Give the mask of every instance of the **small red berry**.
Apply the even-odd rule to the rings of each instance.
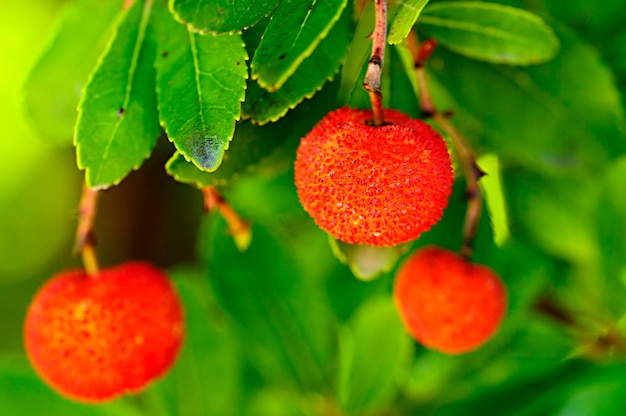
[[[471,351],[481,346],[496,332],[505,314],[507,301],[506,289],[496,274],[485,266],[473,264],[456,254],[435,246],[429,246],[420,250],[407,259],[401,266],[396,276],[394,291],[394,299],[400,315],[408,331],[424,346],[446,353],[455,354]]]
[[[381,246],[392,246],[415,239],[440,220],[452,191],[453,175],[449,153],[442,137],[426,123],[390,109],[384,110],[385,125],[376,127],[369,124],[373,117],[372,110],[361,110],[344,107],[327,114],[299,144],[295,165],[295,182],[302,205],[320,227],[336,238],[348,243]]]
[[[180,301],[164,273],[150,264],[139,262],[128,262],[114,268],[102,270],[92,277],[81,270],[64,271],[56,275],[39,290],[29,308],[25,322],[24,335],[26,351],[33,366],[41,377],[60,394],[73,399],[88,402],[101,402],[129,392],[136,392],[171,367],[181,346],[184,330],[183,313]]]

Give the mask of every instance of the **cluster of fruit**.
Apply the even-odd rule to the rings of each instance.
[[[182,343],[184,326],[181,304],[167,278],[161,271],[146,263],[132,262],[91,274],[80,270],[62,272],[45,285],[34,298],[27,314],[24,333],[26,350],[33,365],[42,378],[63,395],[82,401],[99,402],[141,389],[172,366]],[[328,114],[301,142],[295,164],[295,181],[302,204],[319,226],[336,238],[349,243],[382,246],[392,246],[416,239],[440,220],[452,191],[454,176],[447,147],[441,136],[427,124],[393,110],[384,110],[385,125],[371,126],[372,111],[342,108]],[[438,247],[426,247],[414,254],[400,267],[396,277],[394,296],[401,317],[410,333],[425,346],[447,353],[461,353],[477,348],[495,333],[505,313],[506,292],[498,277],[488,268],[470,263],[467,259]]]
[[[342,108],[329,113],[300,143],[295,164],[295,182],[302,205],[320,227],[336,238],[348,243],[381,246],[392,246],[416,239],[440,220],[452,191],[454,179],[450,156],[444,139],[426,123],[393,110],[383,110],[385,125],[371,126],[372,111]],[[414,254],[400,268],[396,277],[394,296],[401,317],[410,333],[425,346],[447,353],[461,353],[475,349],[488,340],[497,330],[506,310],[506,292],[498,276],[488,268],[470,263],[467,259],[438,247],[426,247]]]

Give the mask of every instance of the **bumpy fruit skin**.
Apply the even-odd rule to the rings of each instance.
[[[381,246],[392,246],[415,239],[441,219],[452,191],[453,175],[449,153],[442,137],[427,124],[396,111],[388,109],[384,110],[385,125],[377,127],[368,124],[373,118],[372,110],[361,110],[344,107],[327,114],[299,144],[295,165],[295,182],[300,200],[304,208],[319,226],[336,238],[348,243]]]
[[[181,304],[165,274],[150,264],[139,262],[128,262],[114,268],[101,270],[96,276],[88,276],[83,270],[72,270],[59,273],[40,289],[30,305],[25,322],[24,339],[28,357],[41,378],[62,395],[75,400],[87,402],[99,402],[111,399],[128,392],[136,392],[171,367],[181,346],[184,333],[184,319]]]
[[[428,246],[418,251],[404,262],[397,273],[394,288],[394,299],[400,315],[407,329],[420,343],[429,348],[451,354],[465,353],[478,348],[494,335],[505,315],[507,301],[506,290],[499,278],[492,270],[484,266],[473,264],[454,253],[435,246]]]

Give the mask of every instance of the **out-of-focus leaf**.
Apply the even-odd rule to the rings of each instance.
[[[156,383],[145,395],[151,405],[150,414],[156,414],[160,408],[164,410],[164,415],[193,416],[198,415],[209,416],[213,415],[217,416],[236,413],[240,405],[241,374],[240,349],[231,327],[215,303],[204,276],[197,271],[178,269],[171,273],[172,279],[184,305],[186,329],[185,342],[175,365],[163,380]]]
[[[214,34],[219,34],[237,32],[252,26],[274,9],[280,0],[169,0],[169,7],[176,19],[189,25],[191,30],[203,33],[210,32]]]
[[[405,330],[394,304],[391,298],[372,298],[361,306],[349,323],[342,328],[340,335],[339,379],[338,394],[342,407],[351,412],[362,414],[381,408],[391,401],[397,388],[398,379],[411,358],[412,342]],[[375,360],[371,357],[375,353]]]
[[[3,414],[14,416],[31,416],[35,415],[60,416],[80,415],[85,416],[142,416],[141,412],[126,398],[97,406],[77,403],[61,396],[52,390],[37,376],[23,356],[6,355],[0,358],[0,404],[0,409]]]
[[[596,237],[594,233],[592,214],[597,196],[597,185],[593,178],[581,175],[564,177],[553,176],[548,178],[535,174],[512,171],[503,172],[504,185],[510,210],[511,223],[516,225],[516,232],[522,232],[549,253],[575,263],[586,263],[595,261],[599,255]]]
[[[279,5],[265,31],[251,63],[252,78],[258,81],[259,85],[271,91],[277,91],[296,70],[304,60],[311,55],[321,40],[325,38],[335,23],[339,18],[348,0],[285,0]]]
[[[327,81],[332,79],[338,70],[350,41],[351,35],[351,7],[347,7],[339,21],[335,23],[327,37],[323,39],[311,55],[303,61],[285,83],[276,92],[269,92],[253,82],[249,82],[245,100],[242,110],[245,117],[250,117],[255,123],[262,124],[277,120],[306,98],[311,98]]]
[[[33,125],[42,136],[52,139],[60,144],[71,144],[77,114],[76,109],[81,95],[82,89],[112,33],[114,18],[121,8],[121,0],[108,1],[90,0],[81,0],[67,4],[59,22],[58,27],[47,48],[33,67],[24,86],[25,107]]]
[[[539,17],[525,10],[490,3],[474,2],[444,2],[431,5],[423,10],[418,24],[442,45],[456,52],[472,58],[497,63],[516,65],[524,65],[537,64],[551,59],[558,50],[559,42],[551,28]]]
[[[153,64],[154,52],[153,45],[146,39],[153,1],[147,0],[145,3],[137,1],[122,13],[116,33],[88,82],[79,105],[79,113],[76,127],[75,142],[77,149],[77,161],[80,168],[86,170],[86,181],[92,188],[106,188],[121,181],[130,171],[139,167],[152,151],[160,131],[154,87],[155,83],[155,73]]]
[[[167,10],[157,5],[156,19],[158,46],[158,52],[156,60],[159,116],[169,138],[184,157],[202,170],[213,171],[218,168],[233,136],[236,122],[241,115],[241,103],[244,98],[247,74],[246,61],[247,55],[240,35],[225,34],[217,36],[201,35],[188,31],[186,27],[175,21]]]
[[[407,37],[423,9],[427,4],[429,0],[401,0],[398,8],[394,16],[391,20],[392,22],[387,39],[388,43],[393,44],[398,44]]]
[[[602,278],[607,282],[605,291],[606,299],[606,305],[618,316],[626,312],[625,302],[626,298],[624,292],[626,288],[626,281],[623,274],[626,270],[626,259],[624,255],[626,251],[626,240],[624,236],[626,228],[626,189],[624,185],[624,178],[626,178],[626,158],[622,157],[614,162],[607,170],[603,178],[603,183],[599,186],[600,194],[595,211],[595,232],[599,245],[602,263]]]
[[[482,63],[454,55],[442,49],[436,50],[429,66],[429,82],[434,101],[438,108],[449,108],[454,111],[454,123],[478,153],[493,152],[498,155],[502,164],[516,163],[527,168],[542,170],[599,168],[608,160],[626,152],[624,136],[624,115],[620,103],[620,97],[612,76],[593,49],[567,32],[558,32],[562,42],[560,53],[547,64],[523,69]]]
[[[401,255],[405,253],[408,249],[407,245],[402,245],[390,247],[380,247],[365,245],[357,245],[345,243],[335,239],[329,235],[329,241],[334,255],[343,263],[349,266],[351,271],[357,278],[365,281],[369,281],[374,279],[382,273],[390,272],[393,269]]]
[[[79,180],[73,161],[60,151],[46,149],[41,155],[35,149],[20,161],[31,169],[22,176],[11,178],[17,188],[4,190],[0,188],[0,285],[11,283],[19,279],[31,278],[47,268],[55,258],[68,257],[75,220],[69,213],[73,212],[79,197],[79,187],[68,189],[70,185],[79,185]],[[31,147],[22,142],[22,151]],[[41,201],[46,201],[44,210]]]
[[[255,366],[268,381],[290,384],[296,381],[304,388],[319,388],[328,382],[328,370],[332,341],[332,329],[329,312],[320,287],[310,281],[303,279],[287,250],[278,244],[275,238],[259,225],[253,228],[254,239],[246,252],[241,254],[227,234],[222,218],[212,218],[208,228],[203,229],[205,241],[203,251],[211,253],[209,265],[212,272],[210,279],[219,300],[225,311],[230,314],[241,338]]]

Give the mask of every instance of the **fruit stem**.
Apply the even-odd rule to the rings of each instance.
[[[89,275],[96,275],[99,269],[97,256],[95,250],[96,241],[94,231],[94,225],[97,209],[97,203],[98,191],[89,187],[85,181],[83,188],[79,206],[77,231],[76,232],[74,250],[75,254],[82,256],[83,264],[86,271]]]
[[[252,236],[249,222],[243,220],[214,187],[210,186],[202,188],[204,200],[204,207],[206,214],[216,210],[224,219],[228,225],[230,233],[232,234],[237,248],[241,251],[245,251],[250,245]]]
[[[378,127],[384,123],[382,104],[382,95],[380,87],[384,60],[384,55],[387,33],[387,4],[386,0],[375,0],[375,27],[372,36],[372,53],[368,65],[363,85],[363,87],[369,94],[374,116],[373,124]]]
[[[452,141],[455,148],[467,182],[466,196],[467,202],[467,207],[463,231],[463,240],[460,253],[464,258],[469,259],[473,252],[473,244],[477,231],[482,209],[482,196],[477,182],[486,174],[478,165],[472,151],[464,138],[448,119],[448,115],[438,111],[433,102],[429,90],[425,65],[436,46],[436,42],[432,39],[419,43],[413,30],[407,39],[406,45],[413,57],[414,61],[415,75],[419,90],[418,97],[422,111],[423,117],[432,118],[435,122]]]

